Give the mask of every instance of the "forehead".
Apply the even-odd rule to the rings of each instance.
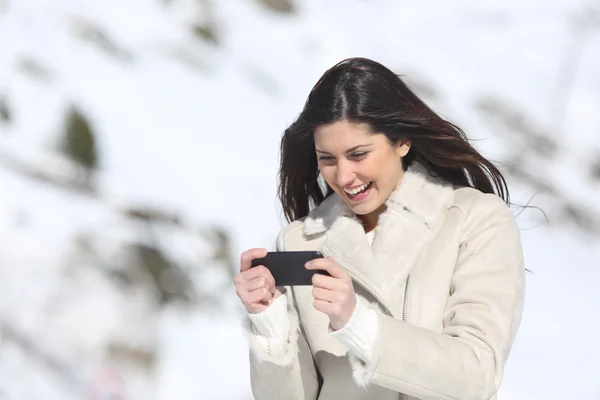
[[[368,124],[362,123],[356,123],[345,121],[338,121],[333,123],[317,127],[314,132],[314,137],[316,148],[320,150],[329,151],[334,151],[339,150],[344,151],[349,148],[363,144],[371,144],[378,140],[381,135],[374,135],[372,130]]]

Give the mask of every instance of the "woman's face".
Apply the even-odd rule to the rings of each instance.
[[[324,179],[339,196],[345,201],[355,214],[366,217],[374,213],[375,218],[384,207],[385,202],[393,190],[397,187],[403,176],[402,159],[409,151],[410,144],[406,142],[397,146],[392,145],[383,133],[372,133],[368,124],[358,124],[343,120],[318,127],[314,133],[314,138],[319,169]]]

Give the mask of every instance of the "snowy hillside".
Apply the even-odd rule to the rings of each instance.
[[[126,393],[124,399],[250,399],[247,346],[240,327],[242,314],[231,281],[239,253],[250,247],[271,247],[283,220],[276,197],[279,140],[283,130],[299,113],[310,88],[328,67],[346,57],[361,56],[376,59],[402,75],[440,113],[462,127],[484,154],[499,162],[508,177],[514,203],[539,206],[549,219],[532,207],[519,215],[529,273],[524,319],[505,376],[500,399],[600,399],[600,345],[597,338],[600,301],[600,77],[600,6],[590,1],[549,0],[489,2],[455,1],[181,0],[96,1],[0,0],[0,399],[99,399],[92,391]],[[93,129],[98,156],[87,175],[61,151],[67,127],[84,122]],[[166,280],[152,268],[170,270]],[[148,270],[133,269],[132,265],[150,266]]]

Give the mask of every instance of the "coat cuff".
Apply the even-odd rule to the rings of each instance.
[[[282,294],[263,312],[256,314],[248,314],[246,319],[245,330],[251,352],[256,358],[260,362],[266,361],[276,365],[285,366],[291,365],[296,358],[298,353],[298,344],[297,346],[299,325],[297,315],[293,305],[288,302],[285,294]]]
[[[355,310],[347,324],[339,330],[335,331],[330,330],[332,335],[347,345],[349,350],[349,359],[353,373],[353,377],[356,383],[361,387],[366,387],[369,383],[379,361],[379,345],[378,340],[379,324],[376,305],[372,305],[357,295],[357,301]]]
[[[284,339],[288,336],[290,324],[290,321],[287,315],[287,303],[285,295],[281,294],[278,298],[274,300],[272,304],[262,312],[253,314],[247,314],[253,326],[255,332],[259,335],[274,339]]]

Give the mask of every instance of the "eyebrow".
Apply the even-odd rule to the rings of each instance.
[[[372,146],[372,144],[361,144],[356,146],[355,146],[347,150],[346,153],[350,153],[362,147],[365,147]],[[316,152],[324,154],[330,154],[329,152],[323,151],[315,148]]]

